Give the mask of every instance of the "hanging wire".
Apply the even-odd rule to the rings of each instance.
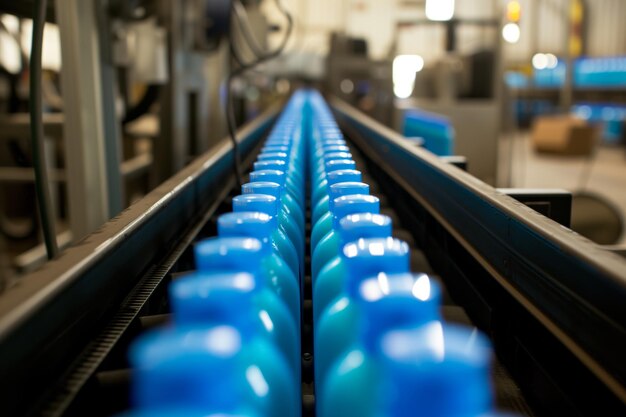
[[[30,61],[30,78],[29,101],[31,137],[36,193],[38,202],[39,212],[48,259],[54,258],[58,252],[56,236],[54,211],[50,194],[48,176],[45,158],[43,119],[42,90],[42,58],[43,36],[47,6],[47,0],[36,0],[34,5],[32,43]]]
[[[249,23],[245,9],[239,0],[233,1],[233,9],[245,40],[255,57],[252,61],[246,63],[234,44],[232,32],[230,38],[230,54],[239,66],[235,69],[231,70],[228,76],[226,86],[227,90],[226,95],[226,115],[228,130],[232,143],[234,155],[234,162],[233,167],[238,187],[240,188],[243,182],[241,175],[241,159],[238,142],[236,134],[236,124],[232,99],[232,86],[233,82],[236,78],[260,64],[275,58],[282,54],[290,38],[293,28],[293,17],[283,6],[280,0],[276,0],[276,4],[279,10],[285,17],[288,25],[285,36],[280,45],[274,50],[269,52],[263,51],[254,38]]]

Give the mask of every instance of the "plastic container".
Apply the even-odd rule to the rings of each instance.
[[[279,160],[267,160],[263,161],[254,162],[253,167],[254,171],[271,170],[275,170],[285,172],[288,176],[292,177],[293,181],[299,186],[303,186],[304,182],[303,172],[299,171],[294,168],[289,167],[285,161]]]
[[[267,289],[273,293],[273,298],[268,295],[263,299],[269,303],[269,307],[263,307],[272,315],[283,316],[285,308],[295,328],[299,330],[300,318],[300,284],[291,271],[281,259],[275,254],[267,240],[267,231],[265,237],[260,239],[255,237],[243,236],[223,236],[202,240],[194,246],[194,253],[198,272],[248,272],[261,279],[256,285],[262,290]],[[274,321],[283,322],[281,316]],[[281,303],[280,307],[272,305],[276,303]],[[291,337],[286,333],[285,338]]]
[[[344,170],[352,170],[356,169],[356,163],[352,160],[333,160],[325,163],[325,168],[323,177],[312,180],[313,188],[312,194],[311,205],[313,207],[318,204],[319,200],[327,193],[328,180],[324,177],[333,171]]]
[[[394,275],[385,274],[363,280],[354,301],[359,309],[359,314],[350,324],[354,327],[346,328],[350,342],[333,363],[325,377],[316,381],[320,388],[318,392],[318,416],[360,415],[380,416],[382,398],[377,397],[385,377],[386,365],[383,347],[384,336],[393,330],[414,329],[433,322],[439,323],[440,293],[438,286],[425,275],[402,274]],[[413,410],[416,415],[430,415],[418,413],[419,408]],[[408,344],[404,349],[412,349]]]
[[[279,210],[279,202],[275,197],[265,194],[248,194],[236,196],[232,200],[233,210],[235,213],[240,212],[259,212],[264,213],[276,219],[278,226],[276,230],[273,234],[273,238],[282,249],[280,253],[295,252],[296,256],[295,266],[291,259],[283,258],[292,266],[292,270],[294,266],[296,275],[300,276],[303,270],[302,259],[305,254],[300,254],[301,249],[304,245],[303,236],[304,231],[299,230],[297,223],[294,219],[286,215],[284,210]],[[287,248],[290,244],[293,248],[293,251]]]
[[[316,383],[323,384],[331,364],[354,342],[354,334],[350,331],[358,328],[359,309],[355,301],[360,295],[362,281],[370,277],[385,277],[398,274],[409,274],[409,247],[405,242],[392,238],[374,238],[372,239],[362,239],[345,245],[341,253],[347,272],[344,291],[319,315],[319,321],[315,323],[314,330],[315,373]]]
[[[275,218],[261,212],[239,212],[223,214],[218,219],[218,235],[224,237],[253,237],[270,244],[273,254],[275,258],[273,262],[276,264],[280,271],[284,271],[284,266],[286,266],[298,283],[299,281],[298,257],[295,249],[289,240],[280,229]],[[287,272],[280,272],[281,274],[288,275]]]
[[[493,412],[492,388],[490,378],[491,347],[488,339],[473,328],[441,324],[436,322],[416,329],[404,329],[388,332],[382,337],[381,346],[385,360],[384,365],[389,376],[388,392],[383,398],[384,415],[402,417],[412,416],[417,406],[424,415],[437,417],[458,416],[478,417]]]
[[[175,324],[181,326],[197,325],[202,326],[215,323],[220,324],[226,323],[238,328],[247,327],[253,328],[257,336],[262,337],[278,349],[287,362],[294,379],[300,378],[301,370],[299,329],[284,304],[264,286],[264,279],[252,274],[243,275],[219,265],[215,272],[198,272],[190,274],[173,282],[170,287],[170,299]]]
[[[370,193],[370,189],[369,185],[362,182],[350,182],[346,181],[337,183],[334,181],[329,181],[328,194],[323,197],[313,209],[311,217],[311,224],[315,225],[323,215],[330,211],[330,202],[336,198],[344,195],[359,194],[364,194],[366,195]],[[344,185],[346,184],[350,184],[352,186]],[[335,171],[338,172],[345,172],[343,171]]]
[[[130,347],[130,360],[133,370],[132,396],[134,405],[139,409],[170,409],[178,407],[195,407],[202,410],[238,411],[245,406],[263,415],[299,416],[300,412],[298,393],[293,374],[285,358],[266,338],[258,334],[258,326],[252,325],[249,320],[240,321],[241,315],[218,315],[217,311],[211,322],[200,326],[179,326],[150,332],[142,336]],[[230,310],[252,309],[250,284],[255,280],[250,274],[231,274],[220,279],[235,281],[240,285],[211,290],[221,307],[232,303]],[[209,280],[215,282],[215,276]]]
[[[242,194],[266,194],[271,195],[279,199],[280,207],[278,208],[284,212],[281,216],[286,216],[291,218],[296,221],[298,229],[303,231],[305,226],[305,215],[303,207],[297,200],[293,198],[292,194],[285,191],[284,181],[282,176],[275,174],[273,175],[253,175],[254,179],[249,183],[242,185]],[[266,185],[272,183],[279,185],[279,188]],[[268,171],[276,173],[282,171]],[[260,183],[264,186],[254,185]]]
[[[354,195],[348,195],[336,198],[329,207],[330,211],[321,217],[320,219],[312,228],[310,241],[311,253],[314,254],[318,244],[324,239],[336,239],[334,229],[338,227],[338,222],[344,217],[351,214],[362,213],[369,213],[378,214],[380,210],[380,203],[378,197],[367,195],[358,194]]]
[[[314,323],[319,322],[319,316],[333,300],[340,296],[344,288],[347,274],[346,267],[339,250],[347,244],[362,238],[384,238],[391,237],[392,231],[392,220],[387,216],[376,214],[366,213],[364,214],[356,214],[347,216],[340,220],[338,230],[339,242],[337,246],[332,248],[326,245],[325,253],[318,254],[322,263],[327,256],[332,256],[323,266],[313,282],[313,311]],[[321,250],[322,244],[321,242],[317,251]]]
[[[294,199],[299,203],[300,207],[304,207],[304,193],[301,185],[295,182],[282,171],[274,170],[260,170],[250,172],[250,182],[263,181],[268,181],[277,182],[285,187],[286,191],[291,194]]]
[[[322,198],[313,211],[312,218],[312,224],[316,224],[319,219],[327,213],[331,213],[331,210],[334,210],[334,202],[339,197],[351,195],[369,195],[370,190],[369,185],[361,182],[342,182],[331,185],[329,188],[329,195]],[[319,261],[315,259],[315,255],[313,252],[312,261],[312,276],[314,280],[322,264]],[[338,254],[336,249],[334,254]]]

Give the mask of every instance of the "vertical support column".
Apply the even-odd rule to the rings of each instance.
[[[120,159],[119,126],[114,109],[115,76],[112,67],[102,60],[102,38],[98,28],[102,28],[98,18],[104,11],[99,8],[100,0],[64,0],[56,2],[56,15],[60,30],[62,57],[61,77],[63,90],[65,123],[64,130],[66,168],[68,181],[70,224],[74,239],[79,239],[96,229],[122,209],[122,182],[120,170]]]
[[[160,0],[160,22],[166,28],[168,39],[168,65],[169,79],[162,96],[161,105],[160,135],[154,147],[157,176],[156,180],[160,183],[185,166],[186,160],[189,153],[188,144],[188,105],[186,83],[185,79],[186,69],[190,64],[186,55],[184,33],[183,20],[186,1]]]

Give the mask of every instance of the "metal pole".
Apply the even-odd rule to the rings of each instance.
[[[111,66],[104,65],[101,52],[101,34],[98,30],[97,14],[102,13],[96,0],[63,0],[55,3],[57,20],[59,25],[63,63],[61,73],[63,91],[65,123],[64,130],[66,168],[68,181],[70,225],[74,238],[78,240],[99,227],[122,209],[119,137],[116,117],[114,111],[114,77]]]

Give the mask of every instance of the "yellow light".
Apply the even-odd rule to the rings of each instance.
[[[506,11],[507,20],[511,22],[519,22],[519,21],[521,17],[521,6],[519,2],[517,1],[510,1],[507,6],[507,13]]]

